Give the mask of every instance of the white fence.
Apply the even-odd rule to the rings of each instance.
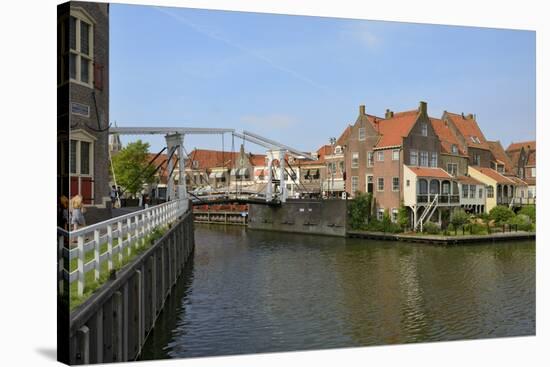
[[[181,199],[168,202],[91,225],[69,233],[58,228],[59,273],[62,279],[68,280],[69,285],[76,281],[78,295],[82,297],[86,283],[86,273],[93,271],[95,281],[99,280],[102,270],[102,264],[107,263],[107,272],[111,272],[114,267],[114,259],[121,261],[132,254],[132,249],[136,249],[144,245],[145,238],[156,228],[165,226],[175,221],[189,209],[189,200]],[[77,269],[70,272],[70,263],[73,259],[77,259]],[[86,256],[88,252],[93,252],[93,258],[86,263]],[[106,244],[106,251],[101,252],[101,247]]]

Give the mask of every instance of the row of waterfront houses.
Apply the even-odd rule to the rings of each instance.
[[[445,111],[440,119],[429,116],[426,102],[420,102],[418,108],[402,112],[386,111],[384,118],[366,113],[365,106],[361,106],[355,123],[348,125],[337,139],[335,138],[312,153],[318,159],[313,161],[301,160],[288,156],[284,174],[288,192],[294,197],[311,196],[353,198],[360,192],[373,194],[376,215],[381,218],[386,210],[395,221],[401,203],[408,208],[415,224],[428,208],[433,212],[429,214],[439,221],[443,212],[458,207],[473,213],[487,212],[498,204],[513,207],[534,203],[536,196],[536,143],[532,141],[511,144],[505,151],[500,142],[487,140],[474,116]],[[239,152],[229,152],[195,149],[189,154],[186,164],[186,182],[190,191],[243,188],[248,188],[250,192],[262,192],[267,180],[266,155],[246,153],[242,145]],[[158,172],[159,183],[154,189],[160,196],[168,174],[165,167]],[[167,156],[158,156],[158,164],[165,164]],[[274,177],[278,177],[278,162],[275,163]]]

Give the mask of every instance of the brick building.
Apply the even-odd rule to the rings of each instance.
[[[512,143],[505,151],[511,162],[512,166],[512,173],[516,175],[527,183],[529,187],[528,194],[531,199],[536,197],[536,141],[526,141],[524,142]]]
[[[58,194],[70,197],[79,194],[83,196],[85,204],[103,207],[109,200],[108,143],[109,107],[109,5],[101,3],[69,2],[58,6],[58,45],[57,49],[58,69],[57,74],[58,116]]]

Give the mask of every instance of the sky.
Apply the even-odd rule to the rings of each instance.
[[[500,140],[505,149],[512,141],[535,140],[535,32],[497,29],[251,13],[133,5],[110,4],[110,121],[120,126],[224,127],[251,131],[304,151],[315,151],[332,137],[338,137],[347,125],[356,122],[359,105],[365,104],[367,113],[383,117],[385,110],[403,111],[417,108],[419,101],[427,101],[429,116],[440,118],[444,110],[459,113],[474,113],[487,139]],[[199,136],[187,135],[184,144],[187,152],[196,147],[229,151],[232,147],[231,135],[221,136]],[[123,144],[140,138],[151,143],[151,152],[158,152],[166,144],[162,136],[122,137]],[[246,143],[245,150],[262,153],[262,147]],[[235,150],[242,143],[235,137]]]

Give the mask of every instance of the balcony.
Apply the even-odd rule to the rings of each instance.
[[[460,199],[459,195],[440,194],[438,198],[438,204],[441,205],[457,205],[460,203]],[[427,204],[433,201],[435,197],[436,194],[418,194],[417,196],[417,200],[416,200],[418,204]]]

